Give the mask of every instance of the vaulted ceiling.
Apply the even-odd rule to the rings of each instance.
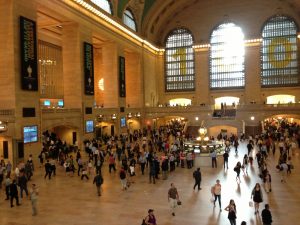
[[[222,20],[229,19],[237,15],[237,20],[240,16],[242,19],[242,13],[249,14],[247,11],[254,12],[253,16],[258,10],[262,10],[261,14],[269,14],[267,17],[277,14],[293,14],[289,16],[293,16],[300,26],[300,0],[225,0],[162,0],[158,1],[152,0],[147,3],[147,0],[145,0],[145,7],[148,3],[147,9],[146,6],[143,15],[144,17],[142,23],[142,34],[148,39],[159,45],[163,44],[165,37],[171,29],[181,26],[193,27],[197,23],[203,26],[203,22],[208,21],[210,17],[218,23]],[[259,19],[264,20],[267,18],[256,18],[254,16],[246,18],[249,20],[254,20]],[[245,25],[251,21],[245,21]],[[249,33],[248,36],[252,36]]]

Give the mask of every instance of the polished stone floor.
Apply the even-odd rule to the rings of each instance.
[[[210,188],[214,183],[216,179],[220,179],[222,186],[222,209],[226,207],[230,199],[234,199],[237,206],[237,225],[244,219],[249,225],[262,224],[260,217],[254,215],[254,209],[249,207],[251,191],[256,182],[262,182],[258,177],[257,163],[249,172],[249,176],[241,176],[242,183],[238,186],[235,180],[234,164],[239,160],[241,161],[246,149],[246,145],[241,143],[239,156],[235,156],[232,149],[229,160],[230,166],[227,172],[223,170],[221,161],[216,169],[208,167],[202,167],[202,191],[192,191],[193,183],[192,170],[179,168],[169,176],[168,180],[160,180],[155,184],[148,184],[148,176],[142,176],[138,169],[135,183],[126,191],[122,191],[118,173],[109,174],[107,164],[103,167],[104,177],[103,193],[101,197],[96,196],[96,189],[92,182],[92,178],[88,181],[81,181],[77,176],[69,177],[65,174],[63,168],[58,168],[57,176],[50,180],[44,180],[42,174],[45,171],[41,168],[36,171],[32,181],[38,185],[40,193],[38,203],[39,214],[33,218],[31,214],[31,202],[27,199],[23,199],[19,207],[10,208],[9,202],[4,200],[5,196],[2,189],[0,196],[0,225],[7,225],[107,225],[140,225],[149,208],[153,208],[156,216],[158,225],[194,225],[198,224],[209,225],[217,224],[222,225],[229,224],[226,211],[219,212],[218,206],[214,209],[210,199]],[[273,218],[273,225],[300,224],[300,178],[299,171],[300,165],[299,150],[296,150],[293,159],[295,168],[284,184],[280,183],[280,177],[275,168],[278,152],[267,161],[271,170],[273,191],[268,194],[264,192],[264,203],[269,203]],[[172,217],[167,200],[167,192],[171,182],[175,182],[183,205],[176,209],[176,216]]]

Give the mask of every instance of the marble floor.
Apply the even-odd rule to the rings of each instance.
[[[214,208],[210,200],[211,196],[210,189],[216,179],[220,179],[222,186],[222,209],[226,207],[230,199],[234,199],[237,206],[237,225],[244,219],[249,225],[262,224],[260,217],[254,215],[254,209],[249,207],[251,191],[256,182],[262,182],[258,177],[257,163],[249,172],[249,176],[241,176],[241,184],[237,185],[233,168],[237,161],[241,161],[247,147],[243,142],[240,146],[239,156],[235,156],[233,149],[230,154],[228,171],[224,171],[220,161],[217,169],[206,167],[201,167],[202,173],[202,191],[193,191],[193,170],[178,168],[168,176],[168,180],[160,180],[155,184],[148,184],[148,175],[142,176],[138,169],[135,183],[126,191],[122,191],[118,173],[108,173],[108,166],[104,165],[103,170],[104,176],[103,193],[101,197],[96,196],[96,189],[92,182],[92,176],[89,181],[81,181],[77,176],[69,177],[65,174],[63,168],[59,167],[57,171],[57,176],[50,180],[44,180],[43,175],[44,170],[40,167],[36,171],[32,181],[38,185],[40,193],[38,203],[39,214],[34,218],[31,214],[31,202],[27,199],[23,199],[19,207],[10,208],[9,202],[4,200],[5,196],[3,190],[0,193],[0,225],[7,225],[107,225],[140,225],[149,208],[154,209],[158,225],[194,225],[198,224],[209,225],[229,225],[226,211],[220,212],[218,207]],[[280,182],[280,177],[275,168],[278,152],[269,158],[268,163],[272,177],[272,192],[268,194],[264,192],[264,203],[269,203],[273,218],[273,225],[300,224],[300,178],[299,171],[300,165],[299,150],[296,150],[293,159],[295,168],[284,184]],[[167,200],[167,192],[171,182],[177,186],[182,204],[176,210],[176,216],[172,217]]]

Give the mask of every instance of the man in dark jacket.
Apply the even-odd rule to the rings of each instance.
[[[262,210],[261,216],[262,214],[262,219],[263,225],[271,225],[273,221],[272,222],[272,217],[271,213],[269,209],[269,204],[265,204],[265,208],[266,209]]]
[[[28,181],[24,173],[18,178],[18,184],[20,188],[20,193],[22,199],[23,197],[23,191],[25,191],[27,197],[28,197],[28,193],[27,184]]]
[[[49,164],[49,160],[48,159],[45,165],[45,172],[46,172],[44,177],[46,180],[47,175],[49,177],[49,181],[51,179],[52,167],[50,163]]]
[[[10,185],[9,190],[10,188],[10,193],[11,207],[14,207],[13,202],[14,197],[16,199],[16,203],[18,207],[20,205],[19,203],[18,194],[18,190],[15,178]]]
[[[193,176],[195,180],[195,184],[193,189],[195,190],[196,186],[198,186],[198,190],[201,190],[200,185],[202,176],[201,178],[201,175],[200,168],[196,168],[198,169],[193,172]]]
[[[101,186],[103,183],[103,178],[101,174],[99,173],[94,177],[93,184],[96,184],[98,196],[101,196]]]

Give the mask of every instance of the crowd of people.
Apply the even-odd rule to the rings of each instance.
[[[93,176],[92,182],[96,187],[97,196],[102,196],[101,186],[104,182],[103,167],[107,166],[108,173],[118,173],[122,190],[126,191],[134,182],[134,177],[149,174],[149,183],[154,184],[159,180],[167,180],[170,173],[174,173],[177,168],[194,168],[195,153],[184,151],[183,144],[187,137],[183,131],[183,127],[176,122],[158,129],[136,131],[127,135],[113,136],[106,136],[99,140],[85,140],[85,151],[79,150],[76,146],[71,149],[53,133],[45,132],[42,151],[39,156],[40,164],[45,170],[44,178],[50,179],[56,175],[56,166],[63,168],[67,176],[77,176],[81,179],[89,180]],[[233,169],[236,174],[236,179],[238,186],[241,182],[240,175],[241,171],[248,177],[248,167],[256,166],[252,160],[256,159],[259,170],[258,176],[262,179],[263,186],[266,193],[272,192],[270,169],[266,167],[270,154],[280,154],[277,169],[281,176],[281,182],[287,182],[287,177],[292,171],[293,167],[292,158],[294,149],[299,138],[299,126],[291,125],[286,122],[277,129],[266,127],[265,132],[248,138],[247,148],[248,152],[243,157],[242,163],[239,161]],[[36,206],[38,190],[34,183],[29,191],[27,185],[35,170],[32,155],[25,163],[21,163],[13,170],[11,162],[0,161],[0,181],[5,183],[6,199],[11,201],[12,208],[14,199],[19,206],[19,194],[22,199],[24,193],[31,198],[33,215],[37,214]],[[272,224],[272,217],[269,204],[265,204],[265,209],[260,212],[259,206],[264,200],[262,187],[258,182],[250,193],[253,203],[254,215],[261,215],[264,225]],[[230,135],[216,138],[224,141],[225,146],[223,155],[224,163],[224,169],[228,171],[228,162],[230,151],[234,150],[238,154],[239,143],[245,141],[245,136]],[[174,217],[176,207],[181,204],[175,183],[171,183],[171,187],[168,193],[168,200],[170,203],[171,213]],[[220,211],[222,211],[221,196],[221,183],[218,178],[211,189],[212,199],[214,208],[218,200]],[[228,218],[231,225],[236,225],[237,208],[233,198],[224,209],[228,212]],[[195,182],[193,189],[201,190],[202,173],[199,167],[192,172]],[[144,218],[143,223],[152,225],[157,223],[153,209],[148,209],[148,216]],[[212,167],[217,167],[216,155],[210,154],[212,161]],[[138,166],[140,173],[136,172]],[[11,179],[12,172],[15,176]],[[241,224],[247,224],[244,220]]]

